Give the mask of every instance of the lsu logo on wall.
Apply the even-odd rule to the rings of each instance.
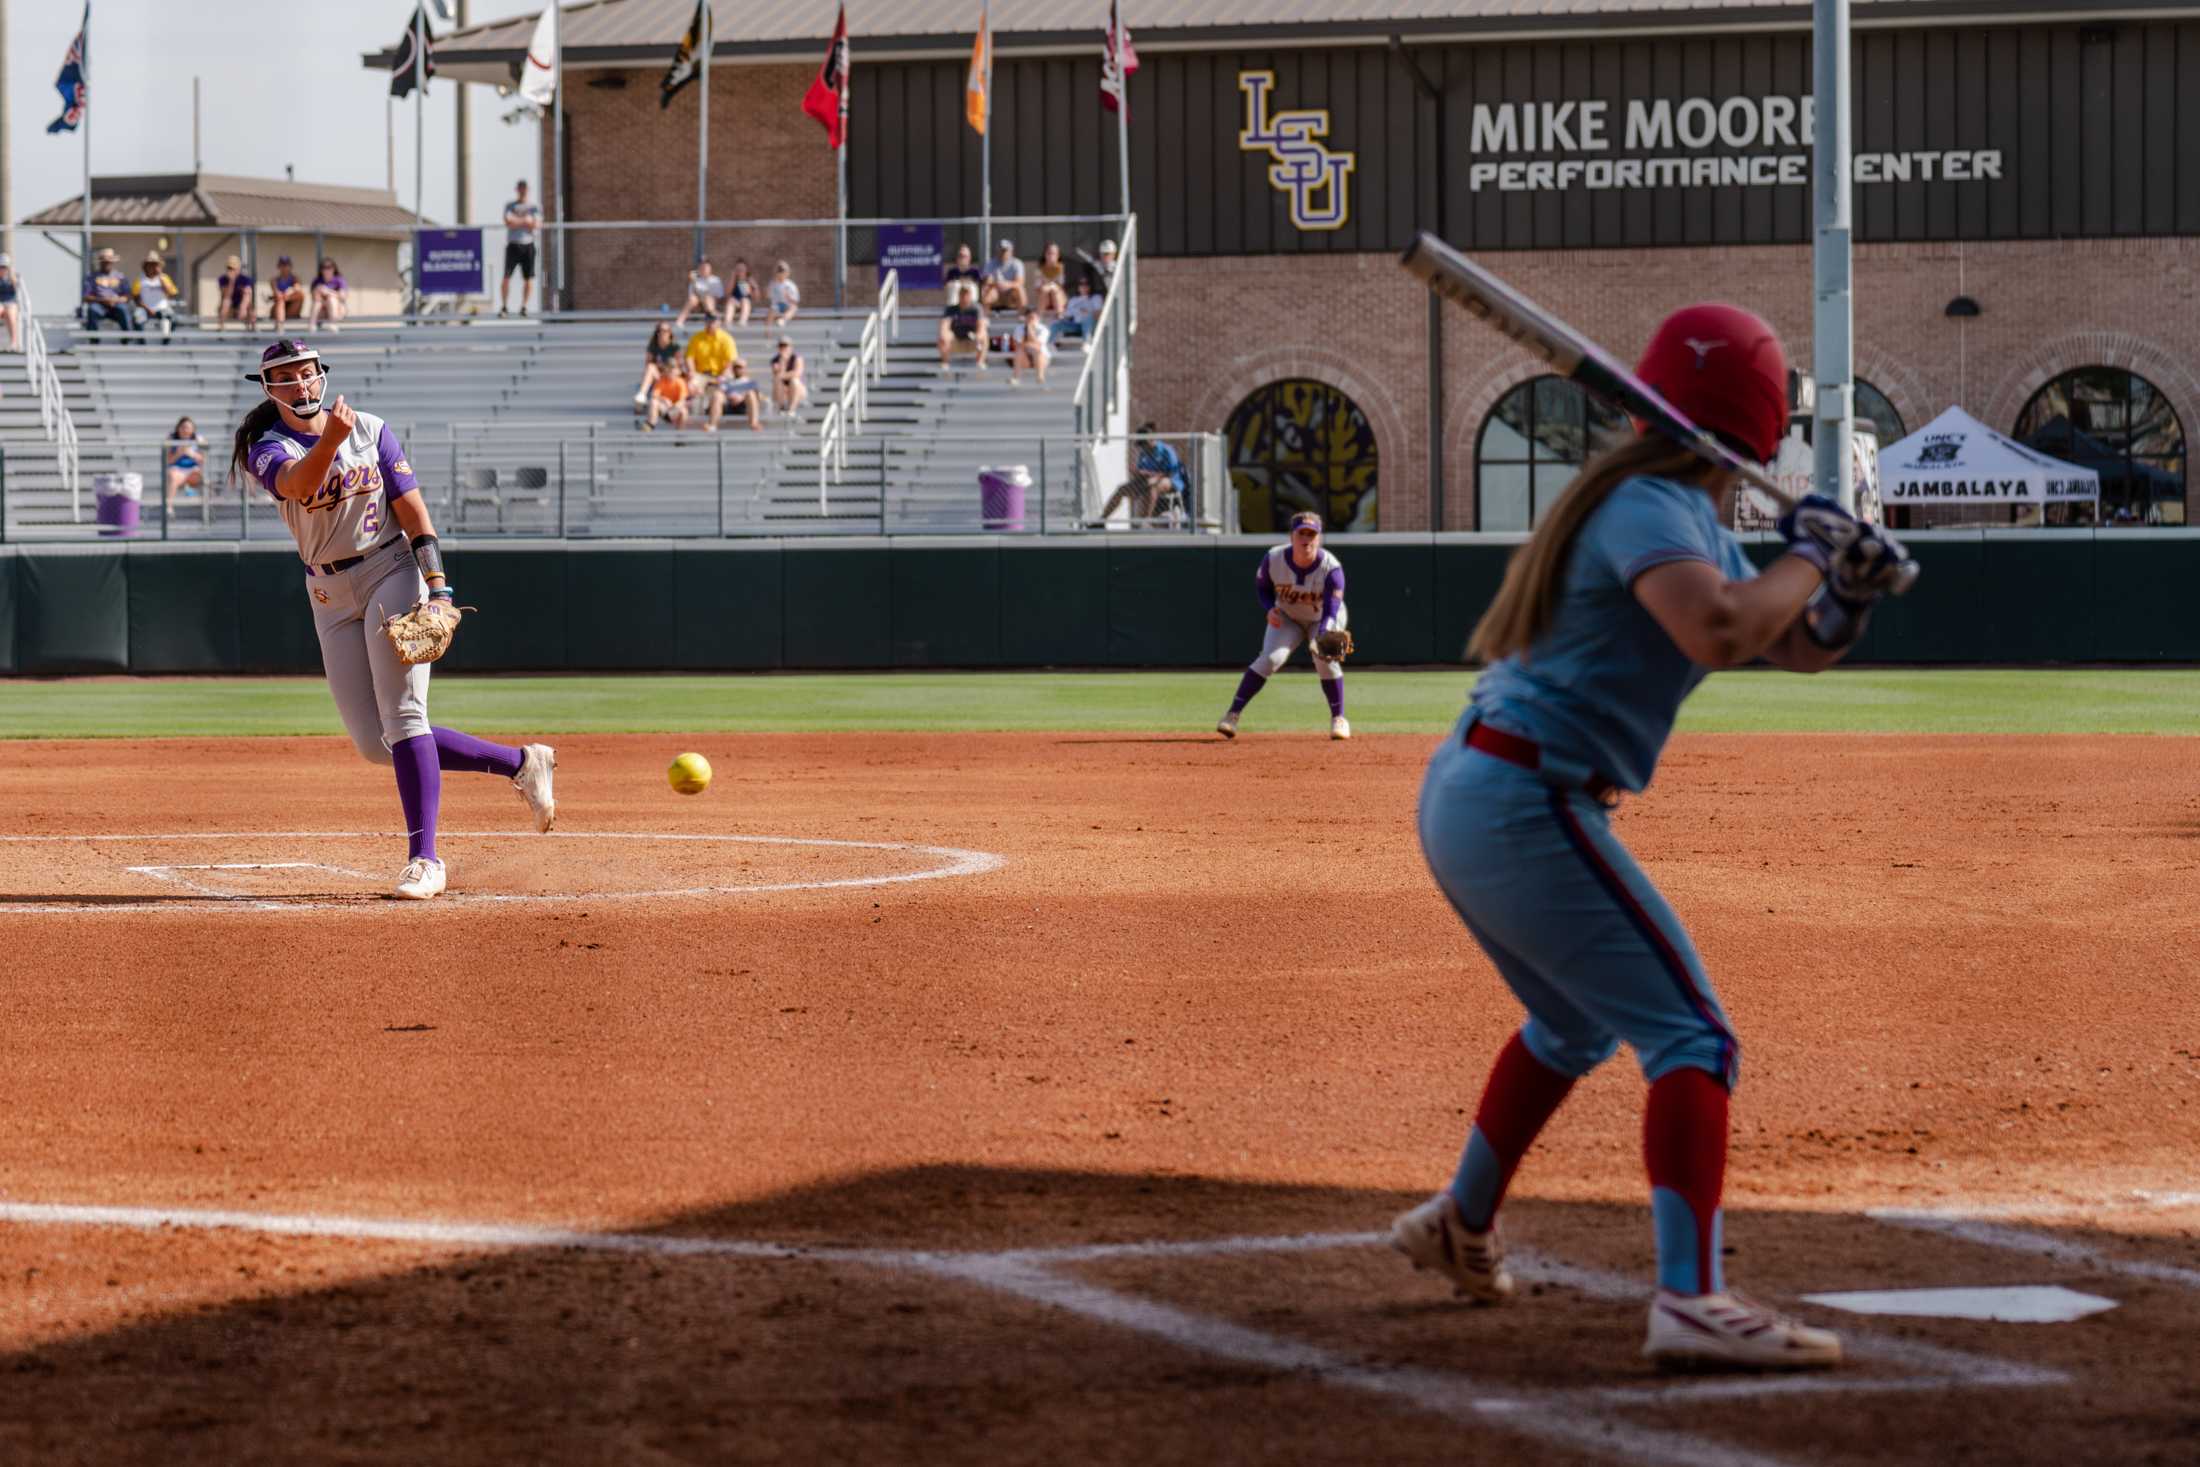
[[[1241,151],[1265,150],[1273,160],[1267,172],[1271,186],[1289,195],[1292,221],[1302,231],[1327,231],[1342,227],[1349,219],[1348,181],[1356,162],[1356,153],[1331,150],[1325,142],[1330,126],[1329,110],[1312,108],[1270,112],[1269,98],[1276,79],[1273,70],[1240,71],[1237,82],[1246,99],[1246,125],[1238,137]]]

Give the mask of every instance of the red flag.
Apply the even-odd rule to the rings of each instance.
[[[1100,87],[1102,105],[1110,111],[1122,110],[1127,117],[1128,107],[1128,76],[1139,68],[1139,61],[1128,31],[1120,21],[1118,0],[1111,0],[1110,21],[1104,44],[1103,70]]]
[[[840,10],[835,32],[819,72],[808,89],[802,104],[803,110],[827,129],[830,146],[835,149],[842,147],[845,139],[848,102],[849,52],[844,4]]]

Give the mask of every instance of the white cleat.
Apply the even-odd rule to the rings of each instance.
[[[1330,724],[1330,737],[1334,740],[1347,740],[1351,738],[1351,727],[1346,717],[1340,714],[1333,717]]]
[[[1486,1232],[1472,1232],[1463,1223],[1456,1203],[1448,1192],[1442,1192],[1398,1217],[1391,1226],[1391,1246],[1412,1262],[1415,1269],[1433,1269],[1451,1280],[1456,1294],[1484,1304],[1501,1303],[1512,1295],[1515,1281],[1503,1262],[1503,1249],[1494,1225]]]
[[[1651,1306],[1644,1354],[1665,1368],[1720,1366],[1768,1369],[1828,1368],[1842,1362],[1842,1349],[1838,1335],[1787,1318],[1730,1292],[1690,1296],[1659,1290]]]
[[[395,894],[399,899],[426,900],[441,894],[446,888],[446,873],[443,861],[430,858],[418,858],[409,862],[404,868],[395,887]]]
[[[511,783],[527,806],[539,833],[547,833],[553,828],[556,806],[553,793],[554,749],[546,744],[531,744],[524,747],[522,767]]]
[[[1237,711],[1227,711],[1217,722],[1215,726],[1216,732],[1226,739],[1235,739],[1240,715]]]

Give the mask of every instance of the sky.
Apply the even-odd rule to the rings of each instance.
[[[92,0],[91,165],[95,176],[191,171],[192,77],[201,78],[201,155],[207,172],[282,179],[288,163],[300,182],[387,187],[386,73],[366,70],[360,57],[394,45],[411,19],[415,0]],[[83,14],[78,0],[0,0],[5,5],[9,204],[12,220],[81,194],[81,134],[46,134],[62,105],[53,83]],[[471,91],[473,222],[496,220],[516,178],[526,176],[539,197],[539,124],[500,120],[515,105],[476,85]],[[455,219],[455,83],[436,78],[426,103],[424,212],[439,223]],[[74,258],[44,242],[41,232],[16,229],[14,253],[42,315],[77,295]],[[395,105],[396,187],[399,203],[411,207],[415,190],[415,105],[410,96]],[[540,10],[540,0],[471,0],[471,18],[476,24]]]

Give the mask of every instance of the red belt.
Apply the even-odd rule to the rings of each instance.
[[[1466,746],[1529,770],[1540,770],[1542,762],[1541,748],[1536,742],[1498,729],[1485,722],[1477,721],[1470,728],[1464,740]],[[1600,803],[1609,805],[1616,802],[1620,791],[1617,785],[1600,775],[1592,775],[1579,787]]]

